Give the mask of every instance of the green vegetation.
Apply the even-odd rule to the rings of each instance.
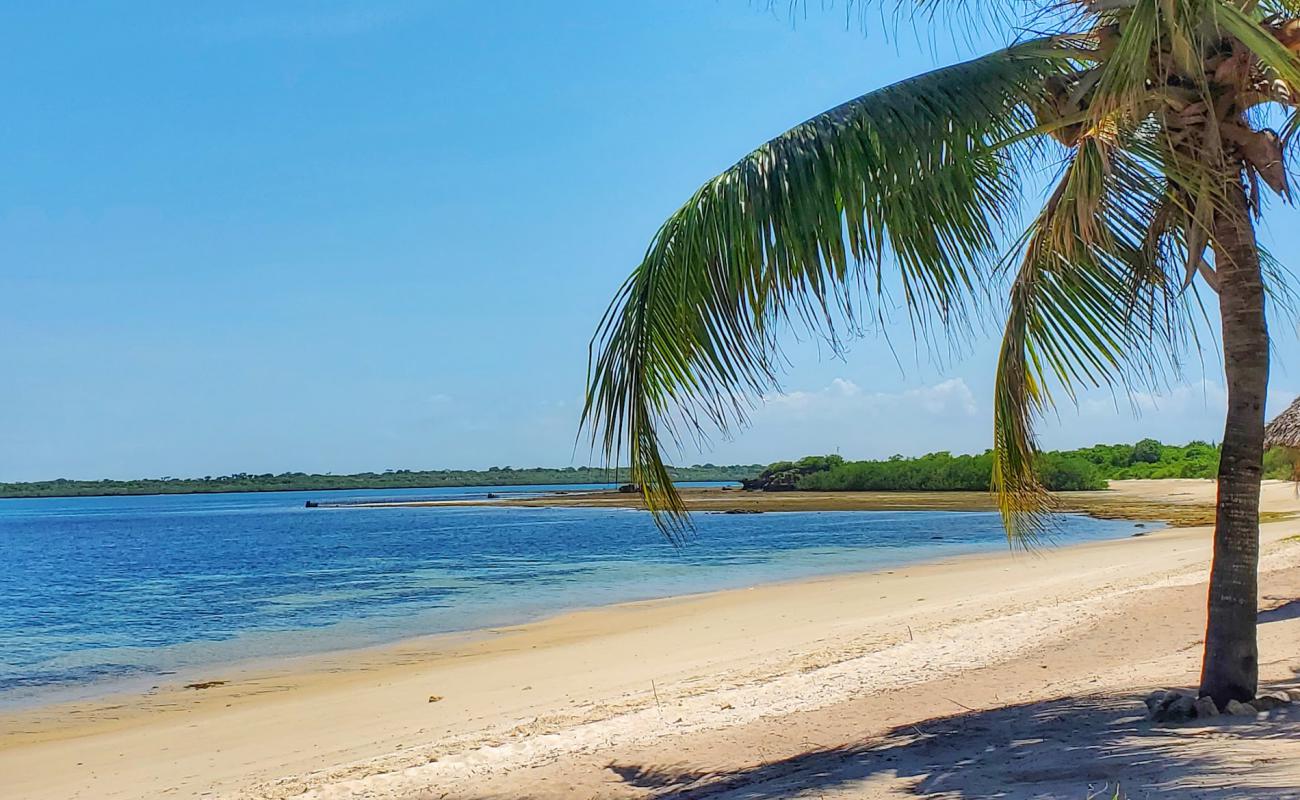
[[[775,462],[767,467],[754,479],[745,482],[745,489],[760,489],[766,491],[786,491],[803,488],[800,484],[805,477],[811,478],[815,475],[838,469],[845,465],[845,461],[840,455],[808,456],[796,462],[786,461]]]
[[[517,469],[507,466],[480,471],[468,470],[437,470],[425,471],[395,470],[344,475],[298,473],[264,474],[239,473],[234,475],[197,478],[164,478],[121,481],[108,480],[90,481],[65,479],[22,483],[0,483],[0,497],[47,497],[285,491],[307,490],[427,488],[465,486],[487,486],[616,483],[626,479],[626,471],[591,467],[541,468]],[[705,464],[686,467],[672,467],[672,473],[678,481],[738,481],[754,477],[762,468],[761,464],[720,466]]]
[[[797,482],[797,489],[817,491],[987,491],[991,488],[994,457],[990,450],[978,455],[956,455],[946,452],[931,453],[915,458],[895,456],[888,460],[848,462],[802,475]],[[1048,489],[1062,491],[1104,489],[1106,484],[1102,472],[1089,462],[1072,453],[1043,453],[1038,460],[1038,480]]]
[[[768,491],[798,490],[817,491],[988,491],[992,487],[993,451],[975,455],[953,455],[947,452],[936,452],[913,458],[895,456],[887,460],[847,462],[838,455],[808,457],[795,462],[777,462],[767,467],[747,486]],[[1037,479],[1043,487],[1056,492],[1105,489],[1107,480],[1175,478],[1215,478],[1218,471],[1219,447],[1197,440],[1184,445],[1166,445],[1154,439],[1144,439],[1134,444],[1097,445],[1075,450],[1041,452],[1036,461]],[[1265,478],[1289,479],[1293,475],[1292,459],[1283,449],[1271,449],[1265,457]]]
[[[1182,446],[1164,445],[1155,439],[1144,439],[1135,444],[1099,445],[1074,452],[1092,464],[1108,479],[1197,478],[1214,478],[1217,474],[1219,458],[1219,447],[1205,442],[1194,441]]]

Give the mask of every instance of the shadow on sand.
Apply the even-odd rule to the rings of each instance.
[[[1160,727],[1145,721],[1136,698],[1088,697],[1065,699],[965,713],[897,728],[872,741],[808,752],[739,769],[713,771],[667,765],[611,764],[608,768],[650,797],[673,799],[776,800],[780,798],[874,797],[871,787],[904,786],[917,795],[938,794],[945,798],[1070,798],[1104,800],[1115,798],[1188,797],[1204,800],[1300,798],[1295,764],[1300,755],[1300,706],[1277,709],[1265,720],[1223,717],[1205,724]],[[1296,688],[1300,681],[1269,688]]]

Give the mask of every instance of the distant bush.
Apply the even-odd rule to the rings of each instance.
[[[954,455],[948,452],[938,452],[911,458],[895,455],[887,460],[846,462],[838,456],[819,456],[773,464],[762,475],[774,484],[773,488],[824,491],[986,491],[991,488],[992,452],[970,455]],[[1058,492],[1104,489],[1108,480],[1175,478],[1213,478],[1217,475],[1220,447],[1200,440],[1183,445],[1166,445],[1155,439],[1144,439],[1134,444],[1104,444],[1068,451],[1043,452],[1036,467],[1039,480],[1047,488]],[[1299,456],[1276,448],[1265,453],[1264,472],[1265,478],[1292,479]],[[768,488],[755,481],[751,488]]]
[[[796,489],[803,478],[816,473],[822,473],[844,466],[844,459],[838,455],[807,456],[797,462],[785,461],[776,462],[768,466],[755,479],[743,481],[746,489],[760,489],[766,491],[788,491]]]
[[[798,481],[796,487],[801,490],[826,491],[988,491],[991,486],[993,458],[990,452],[974,455],[953,455],[947,452],[937,452],[914,458],[895,457],[885,461],[868,461],[848,462],[836,467],[804,475]],[[1106,483],[1093,464],[1081,458],[1052,453],[1043,456],[1038,467],[1040,480],[1047,488],[1060,491],[1102,489]]]
[[[865,461],[846,463],[826,471],[803,476],[798,485],[800,489],[835,491],[925,491],[988,490],[990,483],[992,464],[991,454],[953,456],[947,452],[937,452],[914,458],[893,458],[887,461]]]
[[[1148,438],[1141,440],[1134,445],[1131,458],[1131,463],[1156,463],[1161,461],[1163,453],[1161,442],[1155,439]]]
[[[1145,439],[1134,445],[1098,445],[1069,452],[1085,459],[1096,466],[1103,478],[1112,480],[1170,478],[1214,478],[1218,473],[1219,447],[1197,440],[1181,446],[1163,444],[1154,439]]]
[[[1300,476],[1300,471],[1297,470],[1297,463],[1300,458],[1300,454],[1295,451],[1282,448],[1272,448],[1266,452],[1264,459],[1264,477],[1269,478],[1287,480],[1294,480]]]
[[[1050,452],[1042,455],[1037,465],[1038,479],[1045,488],[1055,491],[1082,491],[1106,489],[1107,482],[1096,465],[1077,455],[1066,452]]]

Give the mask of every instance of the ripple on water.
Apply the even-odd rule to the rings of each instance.
[[[645,514],[619,509],[550,509],[447,507],[307,510],[303,499],[361,499],[375,496],[364,491],[14,500],[0,502],[0,702],[22,701],[59,688],[101,686],[205,665],[377,644],[411,636],[515,623],[566,609],[857,570],[1006,546],[997,514],[978,512],[861,512],[698,515],[696,535],[680,550],[666,545]],[[1072,517],[1061,520],[1066,539],[1093,539],[1127,535],[1130,523]],[[439,496],[438,490],[422,490],[418,496]]]

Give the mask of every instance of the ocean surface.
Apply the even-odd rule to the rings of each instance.
[[[475,629],[525,621],[568,609],[874,568],[1007,547],[996,513],[944,512],[769,513],[754,515],[697,514],[695,537],[680,550],[666,544],[645,513],[631,510],[466,507],[424,508],[304,508],[304,502],[468,497],[587,488],[554,486],[26,499],[0,499],[0,706],[25,705],[156,683],[162,677],[240,661],[298,655],[386,643],[417,635]],[[1070,516],[1059,519],[1059,543],[1133,534],[1133,523]]]

